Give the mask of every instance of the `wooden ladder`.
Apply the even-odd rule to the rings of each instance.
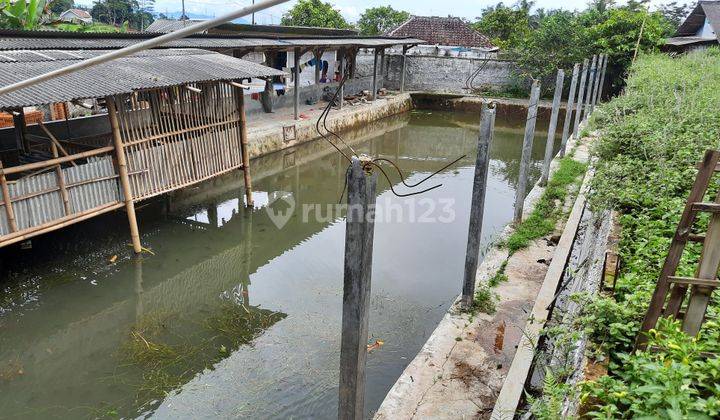
[[[647,343],[646,332],[655,327],[660,316],[682,319],[682,330],[690,335],[696,335],[701,327],[712,291],[720,285],[717,274],[720,263],[720,194],[711,202],[702,202],[714,173],[719,172],[720,150],[707,150],[703,160],[699,165],[699,171],[697,175],[672,241],[657,284],[639,333],[636,339],[636,349],[645,347]],[[688,242],[702,242],[703,246],[695,277],[679,277],[675,275],[685,247]],[[692,227],[699,212],[709,212],[711,215],[705,236],[692,234]],[[692,287],[685,313],[681,316],[681,309],[688,287]]]

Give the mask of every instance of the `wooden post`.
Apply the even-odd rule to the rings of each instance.
[[[585,95],[585,107],[582,118],[585,119],[589,116],[592,111],[591,102],[592,95],[594,82],[595,78],[597,61],[597,56],[593,55],[591,63],[590,70],[588,76],[587,87],[587,91]]]
[[[579,72],[579,65],[577,62],[573,68],[572,76],[566,108],[565,118],[563,128],[561,144],[559,153],[560,157],[564,157],[567,143],[570,134],[569,130],[573,113],[574,102]]]
[[[377,84],[378,68],[377,70],[378,64],[378,58],[379,50],[375,47],[374,52],[373,72],[372,83],[372,87],[371,100],[375,100],[376,99],[377,91]]]
[[[401,66],[400,85],[400,91],[401,93],[405,91],[406,70],[407,54],[408,49],[409,49],[407,45],[403,45],[402,48],[402,54],[401,58],[402,62]]]
[[[345,48],[340,48],[338,52],[338,69],[340,77],[340,82],[344,76],[344,64]],[[341,86],[339,94],[339,101],[338,103],[339,109],[343,109],[344,97],[344,86]]]
[[[314,67],[315,73],[315,85],[320,84],[320,80],[322,65],[322,57],[323,53],[321,49],[317,49],[314,51],[315,65],[315,69]]]
[[[703,248],[702,253],[695,277],[699,279],[716,280],[718,271],[720,267],[720,214],[712,212],[703,244]],[[697,335],[701,327],[714,288],[712,287],[697,285],[693,285],[687,307],[686,313],[683,319],[683,331],[687,334],[693,336]],[[720,203],[720,193],[715,198],[715,204]]]
[[[12,111],[13,121],[15,133],[16,145],[17,149],[22,151],[25,153],[30,153],[29,139],[28,141],[26,130],[27,130],[24,110],[22,107]]]
[[[549,174],[550,166],[553,156],[555,135],[560,108],[560,104],[564,83],[564,72],[562,69],[558,69],[556,77],[555,89],[553,98],[551,115],[546,143],[544,158],[540,183],[541,187],[547,185]]]
[[[464,279],[461,303],[467,308],[472,306],[475,290],[476,274],[480,249],[485,196],[489,163],[489,151],[493,137],[493,131],[496,113],[494,104],[483,104],[480,125],[480,130],[478,140],[478,148],[473,185],[468,237],[466,252]]]
[[[56,179],[60,192],[61,197],[63,202],[64,212],[66,216],[71,214],[72,212],[70,205],[69,195],[67,189],[64,174],[62,168],[60,164],[55,166]],[[53,158],[58,158],[59,154],[57,145],[51,141],[50,144]]]
[[[2,189],[2,193],[8,226],[11,232],[17,232],[18,228],[11,198],[3,164],[0,158],[0,188]]]
[[[294,119],[297,120],[299,119],[299,101],[300,79],[299,81],[300,74],[299,70],[300,64],[300,48],[295,48],[293,53],[294,59],[294,66],[293,70],[294,78]]]
[[[344,274],[343,307],[341,340],[338,419],[343,420],[360,420],[364,418],[365,371],[367,354],[368,324],[370,300],[372,255],[374,226],[373,216],[376,194],[377,174],[367,176],[358,159],[354,157],[347,175],[348,207],[346,228]]]
[[[598,90],[598,92],[596,100],[596,105],[598,102],[599,104],[602,99],[602,95],[604,90],[605,78],[608,60],[608,56],[609,55],[605,54],[603,63],[601,71],[600,82]]]
[[[573,134],[576,139],[579,137],[579,126],[583,110],[583,105],[585,88],[587,77],[589,59],[584,59],[582,67],[580,83],[579,89],[578,91],[576,111],[574,123]]]
[[[106,97],[106,102],[116,155],[117,167],[129,223],[133,249],[136,254],[142,253],[142,247],[140,241],[134,204],[129,178],[124,147],[121,137],[118,118],[117,111],[113,97]]]
[[[246,202],[246,207],[253,207],[254,204],[252,192],[252,184],[250,170],[248,145],[247,120],[244,105],[244,94],[242,89],[238,89],[238,96],[237,94],[240,130],[241,144],[241,151],[243,170],[244,184],[245,188]]]
[[[537,114],[537,109],[540,92],[540,84],[538,80],[534,80],[532,84],[531,93],[529,102],[527,118],[519,170],[519,177],[516,192],[514,212],[514,222],[519,224],[522,220],[522,216],[529,172],[530,159],[531,155]]]

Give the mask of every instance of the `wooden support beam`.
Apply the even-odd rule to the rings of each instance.
[[[14,130],[16,142],[17,149],[25,153],[30,153],[30,146],[29,141],[27,137],[27,129],[24,111],[22,107],[12,111]]]
[[[42,131],[47,135],[51,142],[52,146],[62,152],[64,156],[70,156],[69,154],[58,140],[47,128],[42,121],[39,121],[38,124]],[[69,161],[73,166],[77,167],[77,164],[73,161]],[[53,158],[58,158],[60,155],[54,155]]]
[[[692,206],[693,211],[707,212],[712,213],[720,213],[720,204],[718,203],[694,202]]]
[[[69,196],[66,185],[64,174],[61,165],[57,164],[55,167],[56,181],[58,185],[60,191],[60,195],[63,202],[64,213],[66,216],[72,214],[72,209],[71,209]],[[58,148],[54,141],[51,145],[51,149],[53,158],[58,158]]]
[[[7,175],[44,168],[55,166],[55,165],[73,161],[73,160],[82,159],[110,152],[114,150],[114,146],[107,146],[84,152],[63,157],[55,158],[40,162],[36,162],[29,164],[15,166],[8,168],[0,168],[0,173]]]
[[[247,126],[247,120],[244,105],[244,95],[242,91],[237,93],[237,104],[239,115],[239,124],[241,144],[242,165],[246,199],[246,207],[253,207],[254,204],[252,192],[252,184],[250,172]]]
[[[720,282],[716,279],[707,279],[688,277],[683,277],[671,276],[667,279],[672,283],[676,284],[693,285],[703,286],[710,287],[716,287],[720,286]]]
[[[116,155],[116,161],[126,210],[128,218],[133,249],[136,254],[142,253],[142,248],[139,235],[132,192],[129,179],[126,158],[123,144],[120,132],[120,128],[115,103],[115,98],[111,97],[106,97],[106,101],[113,138]]]
[[[11,198],[7,181],[3,168],[3,164],[0,158],[0,187],[2,191],[3,200],[5,208],[7,223],[8,221],[8,226],[11,232],[17,232],[18,230]]]

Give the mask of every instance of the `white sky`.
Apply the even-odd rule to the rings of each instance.
[[[391,2],[387,0],[325,0],[334,5],[349,22],[356,22],[360,15],[366,8],[379,6],[390,5],[395,9],[404,10],[416,15],[437,16],[443,16],[452,15],[473,20],[480,15],[483,8],[496,4],[497,0],[452,0],[445,2],[434,0],[395,0]],[[236,8],[251,4],[253,0],[185,0],[185,6],[188,13],[204,14],[210,16],[216,16]],[[284,4],[271,8],[256,15],[256,21],[260,24],[279,24],[282,14],[294,4],[297,0],[292,0]],[[569,10],[586,8],[586,0],[537,0],[535,7],[539,8],[554,9],[560,8]],[[177,12],[181,10],[181,0],[156,0],[155,7],[155,12]],[[656,5],[667,3],[673,0],[651,0],[651,4]],[[76,0],[76,3],[91,6],[93,0]],[[503,2],[509,5],[514,4],[515,0]],[[692,4],[692,0],[680,0],[679,4],[685,1]]]

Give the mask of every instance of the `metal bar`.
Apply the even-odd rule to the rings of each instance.
[[[465,307],[471,307],[474,299],[476,276],[480,247],[488,170],[489,164],[489,149],[492,143],[496,109],[493,105],[483,104],[481,115],[480,128],[478,139],[478,149],[475,167],[472,195],[472,199],[467,246],[466,251],[464,279],[462,294],[462,302]]]
[[[553,98],[551,115],[545,149],[544,159],[541,176],[540,185],[543,186],[547,185],[550,170],[550,166],[553,156],[556,129],[557,125],[564,82],[564,72],[562,69],[558,69],[556,77],[554,96]]]
[[[567,144],[570,134],[569,132],[571,121],[573,114],[573,109],[576,92],[580,65],[577,62],[573,67],[573,71],[572,76],[566,108],[565,118],[564,120],[560,151],[559,150],[560,157],[564,157]]]
[[[208,29],[244,16],[287,2],[289,0],[265,0],[253,5],[241,8],[232,12],[224,14],[216,18],[198,22],[173,32],[116,50],[58,69],[5,86],[0,88],[0,95],[8,93],[71,73],[82,69],[100,64],[138,52],[160,46],[170,41],[186,37],[193,34],[202,32]]]
[[[525,130],[519,172],[519,177],[516,192],[514,212],[514,222],[519,224],[522,220],[522,216],[529,172],[529,168],[537,116],[537,110],[540,92],[540,84],[538,80],[534,80],[532,85]]]

